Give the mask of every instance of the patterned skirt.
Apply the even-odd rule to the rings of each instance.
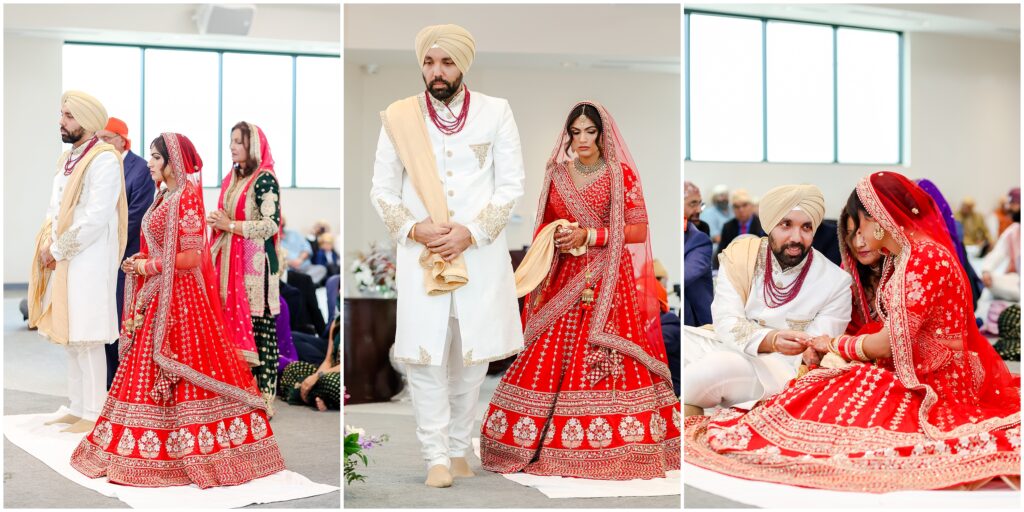
[[[501,473],[524,472],[532,474],[611,480],[647,479],[664,477],[666,472],[680,468],[680,420],[679,403],[670,383],[623,353],[615,371],[594,383],[586,375],[594,354],[604,349],[593,346],[587,340],[590,313],[577,304],[556,320],[545,333],[522,352],[499,383],[484,416],[481,439],[481,458],[484,469]],[[623,339],[631,335],[630,311],[636,311],[635,294],[626,288],[633,279],[620,279],[610,320],[621,325]],[[559,276],[574,275],[576,268],[564,268]],[[633,276],[628,262],[624,262],[623,275]],[[570,260],[568,265],[581,264],[580,260]],[[552,285],[560,287],[565,284],[556,280]]]
[[[135,336],[135,342],[120,364],[103,408],[92,432],[82,440],[72,456],[71,465],[90,478],[105,476],[113,483],[144,487],[159,487],[195,484],[202,488],[240,484],[283,470],[285,466],[264,411],[224,395],[244,390],[250,401],[258,399],[258,393],[247,365],[230,342],[206,305],[204,294],[190,275],[175,276],[174,293],[164,343],[169,347],[175,361],[183,363],[204,375],[201,385],[162,369],[154,360],[153,330],[160,297],[154,298]]]

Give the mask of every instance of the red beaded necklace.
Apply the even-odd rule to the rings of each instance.
[[[433,105],[428,91],[424,92],[429,115],[433,123],[440,131],[446,135],[452,135],[457,133],[463,129],[467,118],[470,104],[470,92],[466,86],[463,87],[465,97],[464,97],[462,109],[457,117],[446,103],[445,106],[455,119],[452,121],[448,121],[440,117]]]
[[[795,280],[787,286],[781,287],[776,286],[773,277],[772,252],[770,248],[767,251],[763,290],[765,300],[767,308],[777,308],[790,302],[796,297],[800,290],[810,268],[813,260],[813,249],[808,254],[803,268]]]
[[[69,156],[68,160],[64,163],[64,175],[69,176],[71,175],[75,167],[81,159],[99,140],[97,137],[93,137],[79,155],[76,157]]]

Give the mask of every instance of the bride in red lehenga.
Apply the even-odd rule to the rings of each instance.
[[[994,478],[1002,478],[1015,488],[1020,484],[1020,379],[1013,377],[974,323],[971,291],[944,223],[931,196],[897,172],[876,172],[860,180],[855,192],[857,234],[867,240],[869,248],[886,254],[874,308],[881,322],[880,330],[859,336],[819,337],[810,342],[817,352],[830,352],[854,363],[840,368],[814,370],[792,383],[790,387],[745,413],[736,409],[723,409],[710,416],[693,416],[686,419],[684,451],[687,462],[732,476],[823,489],[869,492],[980,487]]]
[[[123,267],[128,275],[119,351],[121,363],[93,432],[84,438],[72,456],[71,465],[90,478],[106,476],[110,482],[140,487],[156,487],[195,484],[202,488],[239,484],[283,470],[284,463],[266,417],[266,405],[245,362],[225,334],[214,273],[205,238],[204,211],[200,180],[202,163],[191,141],[181,134],[164,133],[151,144],[150,171],[156,181],[164,183],[142,221],[141,252],[126,259]]]
[[[560,228],[553,241],[558,250],[542,283],[527,297],[523,315],[527,346],[503,377],[484,416],[480,452],[484,469],[504,473],[522,471],[532,474],[615,480],[663,478],[666,471],[680,468],[680,404],[673,392],[662,335],[643,193],[633,161],[613,119],[600,104],[588,102],[575,105],[570,113],[546,168],[538,215],[537,234],[557,219],[576,224]]]

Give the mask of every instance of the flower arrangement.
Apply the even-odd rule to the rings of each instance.
[[[346,484],[350,484],[355,481],[365,481],[365,476],[355,471],[360,460],[364,466],[368,465],[368,459],[366,452],[388,440],[388,435],[384,434],[376,436],[368,436],[363,429],[346,425],[344,442],[345,456],[344,473]]]
[[[396,295],[395,280],[396,259],[394,247],[371,243],[369,252],[365,253],[361,252],[357,253],[351,269],[355,284],[359,292],[364,295],[391,298]]]

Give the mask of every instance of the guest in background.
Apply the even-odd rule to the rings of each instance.
[[[981,280],[991,292],[994,299],[1020,302],[1020,276],[1021,254],[1020,221],[1020,209],[1011,212],[1012,223],[1000,236],[994,247],[983,259]]]
[[[125,189],[128,211],[127,244],[121,260],[139,252],[140,238],[140,229],[143,216],[153,201],[156,190],[155,183],[151,178],[146,160],[130,151],[131,143],[126,122],[114,117],[109,117],[105,128],[95,133],[100,140],[114,146],[123,161]],[[107,366],[106,387],[109,390],[119,363],[118,352],[118,341],[105,345]],[[119,267],[117,281],[116,294],[118,325],[121,325],[124,296],[125,274]]]
[[[310,276],[315,284],[319,285],[327,274],[327,270],[324,266],[314,264],[312,260],[313,248],[302,234],[295,230],[288,227],[286,220],[282,215],[281,224],[283,236],[281,246],[286,253],[286,260],[289,272],[300,272]]]
[[[975,205],[974,197],[968,196],[962,200],[960,208],[956,215],[956,220],[962,225],[963,231],[963,243],[966,245],[978,245],[983,246],[991,243],[990,235],[983,216],[974,209]]]
[[[721,238],[722,230],[725,224],[734,218],[729,208],[729,194],[728,187],[723,184],[719,184],[712,189],[711,202],[711,207],[699,212],[700,220],[708,225],[710,231],[709,236],[713,243],[718,244]]]
[[[340,339],[337,319],[331,327],[331,332],[327,342],[327,352],[319,366],[303,361],[297,361],[290,364],[284,370],[282,380],[282,387],[289,390],[286,396],[289,403],[295,405],[309,405],[314,406],[321,411],[340,409],[340,362],[338,352],[335,348]]]
[[[718,268],[718,256],[736,237],[751,234],[757,237],[767,236],[762,228],[759,218],[755,213],[755,205],[753,199],[745,189],[738,189],[732,194],[731,202],[735,218],[725,223],[722,229],[722,233],[715,257],[712,262],[714,268]]]
[[[687,181],[684,185],[684,284],[683,316],[685,325],[698,327],[713,322],[710,308],[713,297],[712,264],[712,242],[708,236],[696,229],[689,220],[694,211],[699,211],[701,203],[700,190],[691,182]]]
[[[212,228],[211,251],[219,278],[221,300],[224,307],[227,331],[252,369],[268,407],[268,416],[272,416],[277,385],[278,353],[275,316],[279,314],[280,268],[278,257],[281,217],[279,185],[274,170],[274,162],[267,138],[260,128],[251,123],[239,122],[232,127],[230,148],[232,163],[230,171],[222,181],[218,209],[208,214],[207,223]]]
[[[326,276],[328,277],[340,274],[340,258],[334,247],[334,238],[332,234],[324,232],[320,235],[317,241],[317,247],[313,256],[313,264],[323,266],[326,270]]]

